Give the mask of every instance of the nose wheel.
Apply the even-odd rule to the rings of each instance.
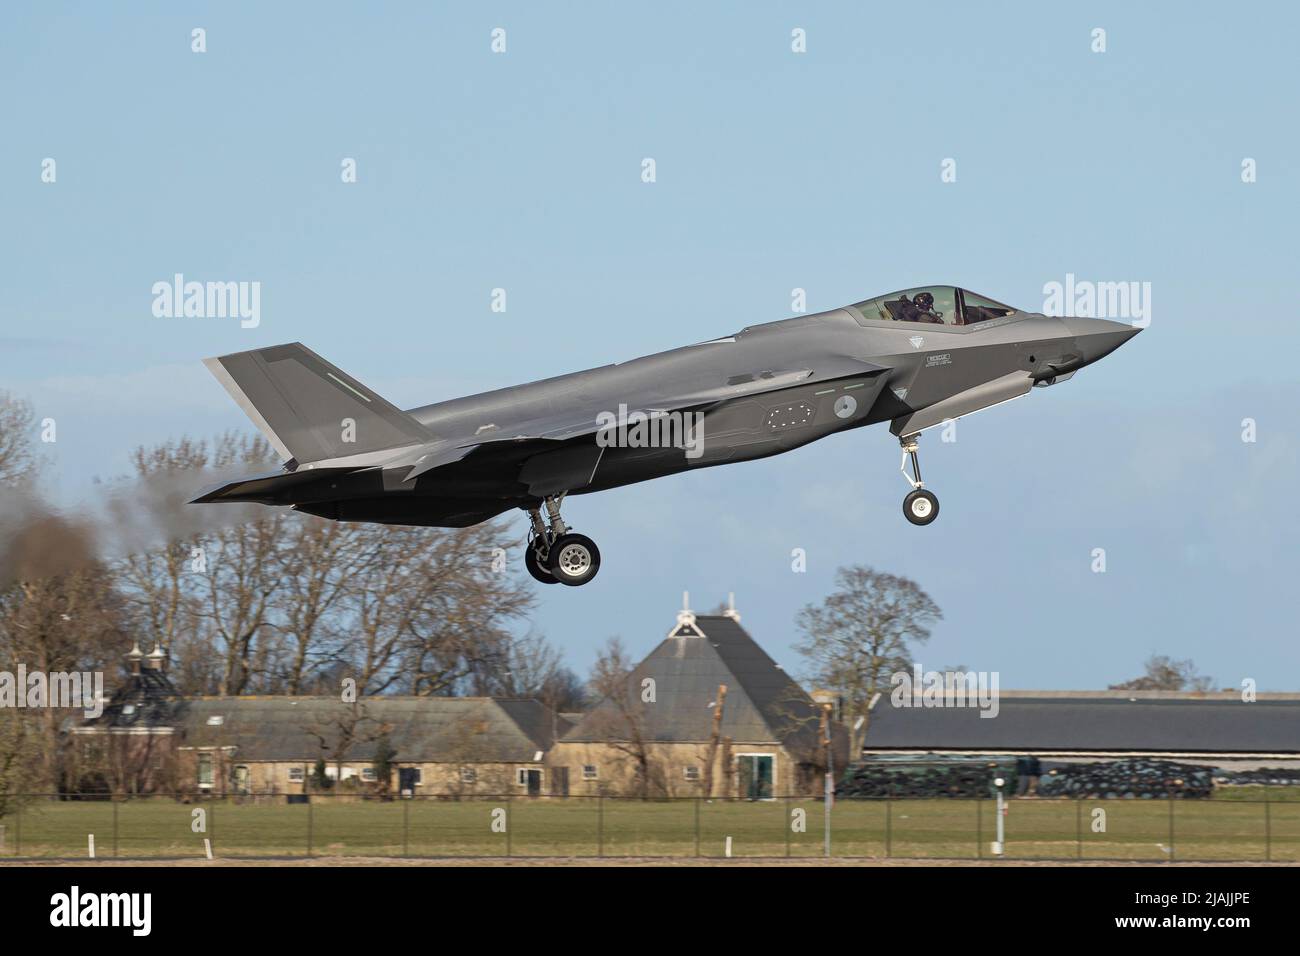
[[[928,525],[936,519],[939,511],[939,503],[936,495],[924,488],[920,473],[918,453],[919,433],[900,437],[903,454],[900,470],[913,489],[905,498],[903,504],[903,512],[908,521],[919,526]],[[907,467],[910,461],[912,474],[908,474]]]
[[[547,517],[544,521],[540,508],[528,509],[531,522],[530,534],[524,557],[526,570],[536,580],[545,584],[559,583],[576,587],[587,583],[595,577],[600,567],[600,552],[594,541],[587,536],[571,532],[560,516],[560,505],[565,495],[544,498]]]

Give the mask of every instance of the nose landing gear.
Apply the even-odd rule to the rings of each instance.
[[[544,498],[547,520],[543,519],[540,508],[528,509],[531,522],[529,539],[525,552],[525,567],[531,577],[544,584],[561,583],[570,586],[580,586],[595,578],[600,566],[600,552],[593,540],[583,535],[572,533],[561,518],[560,509],[564,494]]]
[[[927,525],[936,519],[940,508],[937,496],[923,487],[918,459],[919,433],[899,437],[903,452],[900,470],[913,489],[905,498],[903,504],[904,514],[908,521],[919,526]],[[908,475],[907,468],[910,459],[912,474]]]

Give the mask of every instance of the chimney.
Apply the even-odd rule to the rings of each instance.
[[[145,660],[145,666],[150,669],[161,672],[166,672],[167,654],[162,648],[160,642],[155,642],[155,646]]]
[[[141,662],[143,655],[139,647],[138,638],[126,656],[126,660],[131,674],[138,676],[141,672]]]
[[[695,623],[695,616],[689,607],[689,592],[683,591],[683,608],[678,612],[677,619],[678,627],[689,629],[694,627]]]

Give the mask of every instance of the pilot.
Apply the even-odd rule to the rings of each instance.
[[[905,295],[900,296],[895,311],[898,319],[905,321],[936,323],[942,323],[942,313],[937,313],[933,311],[934,297],[930,292],[920,292],[909,301]]]

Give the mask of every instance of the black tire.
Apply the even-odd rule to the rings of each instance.
[[[903,503],[903,510],[906,518],[915,525],[922,526],[930,524],[936,519],[939,512],[939,505],[937,497],[931,492],[925,489],[916,489],[906,496]]]
[[[554,579],[568,586],[580,586],[595,578],[600,566],[600,553],[593,540],[583,535],[577,534],[566,534],[561,536],[552,543],[548,560],[548,567]]]
[[[559,583],[549,570],[542,566],[538,560],[536,550],[530,545],[526,545],[524,559],[526,569],[533,578],[543,584],[554,584]]]

